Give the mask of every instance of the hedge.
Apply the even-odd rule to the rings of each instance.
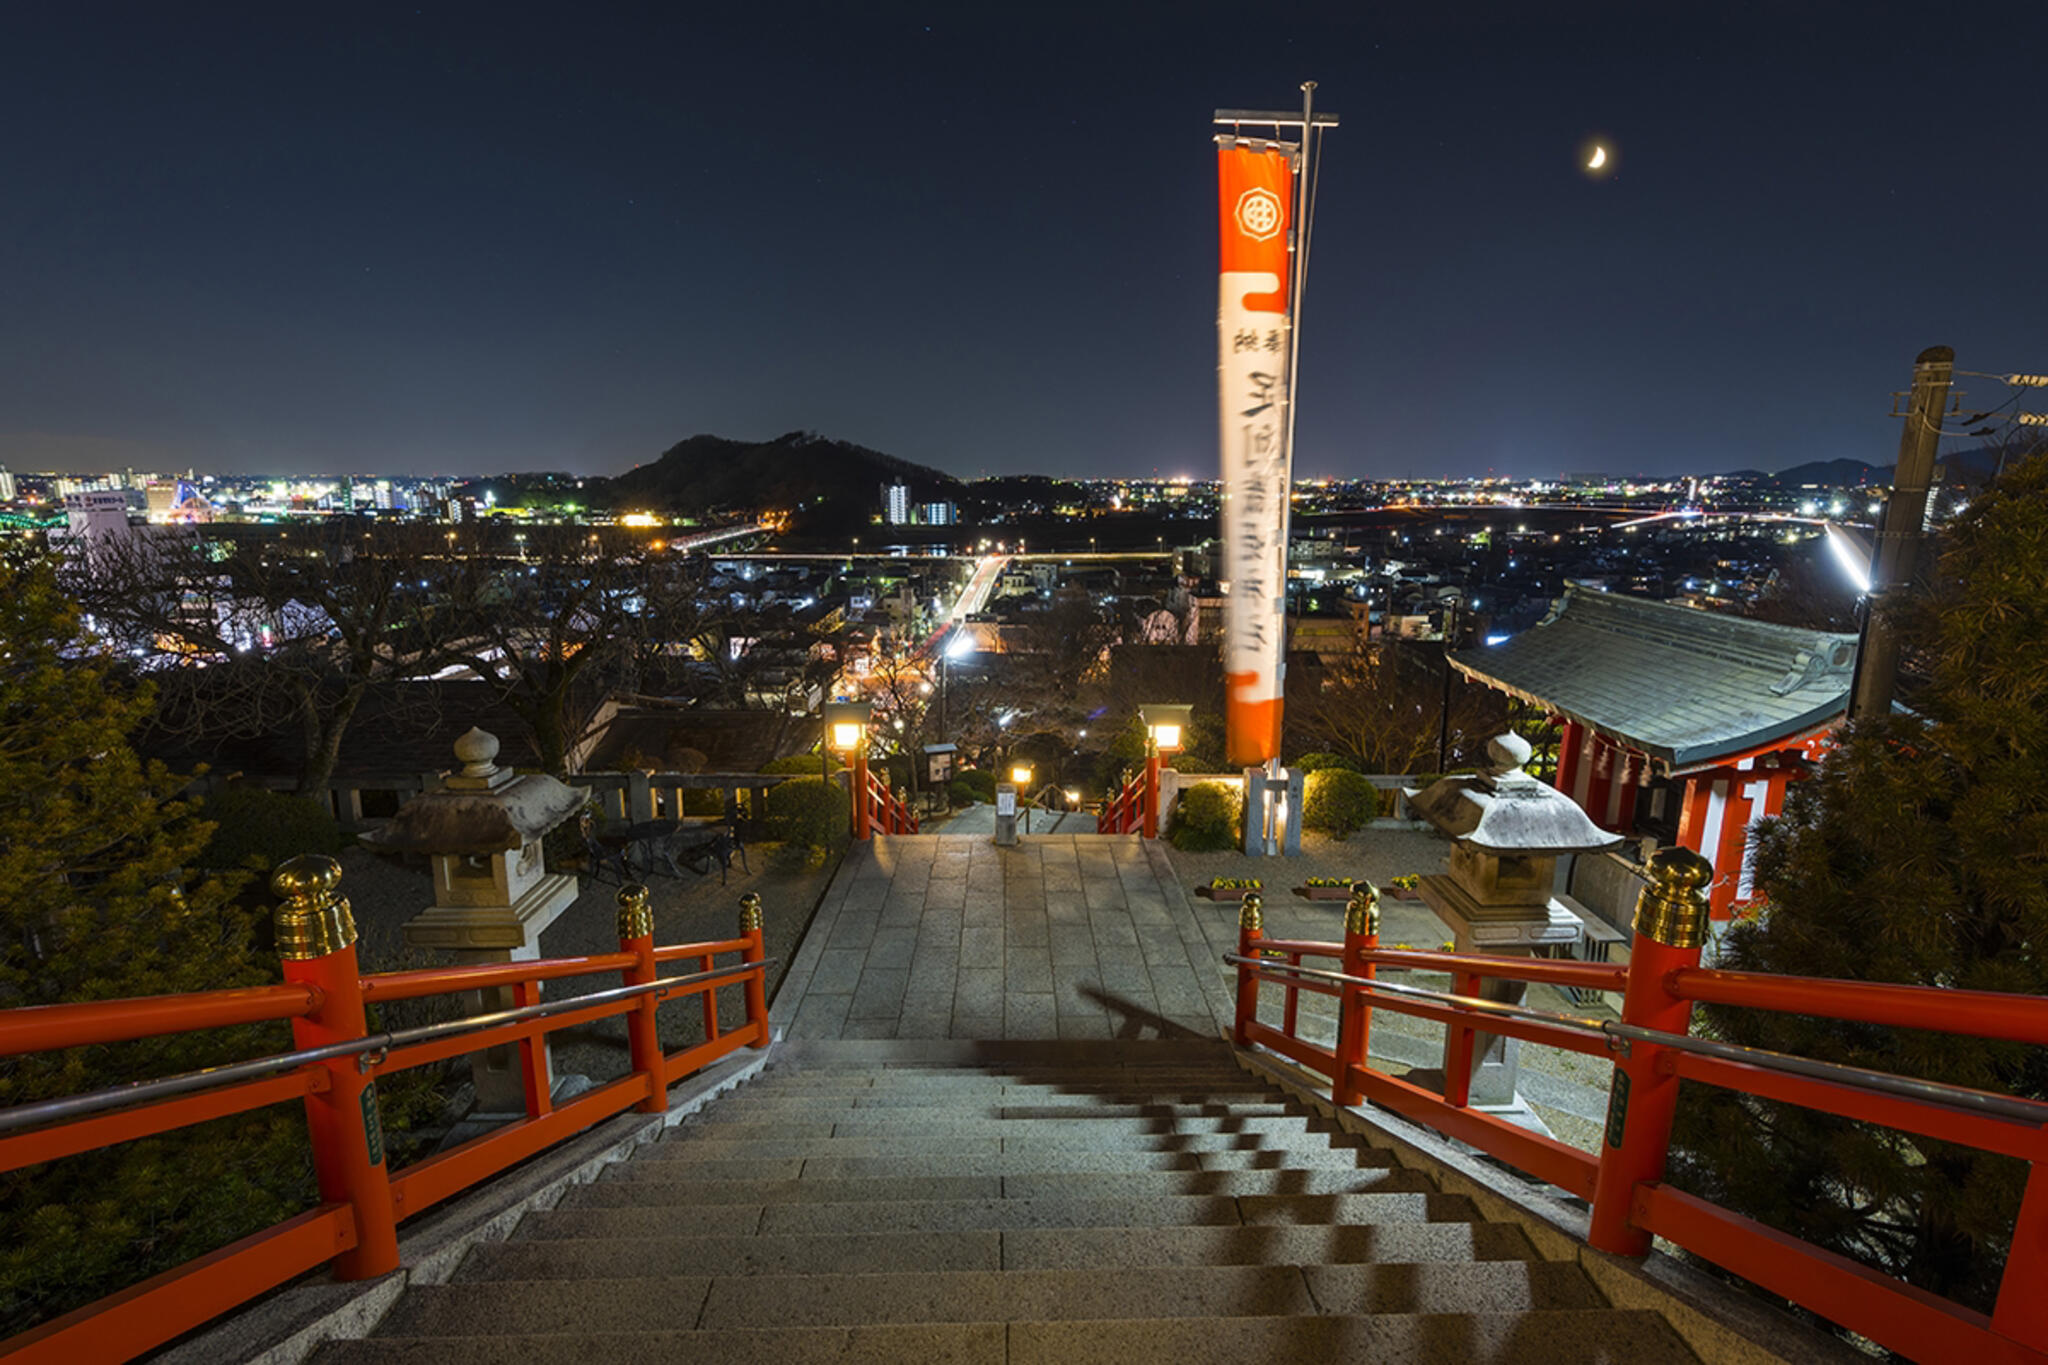
[[[325,807],[309,799],[254,787],[229,787],[213,794],[204,803],[202,818],[218,826],[199,858],[200,866],[211,869],[255,870],[266,874],[287,859],[304,853],[333,854],[341,848],[341,833],[337,821]]]
[[[1233,784],[1218,782],[1197,782],[1182,788],[1166,835],[1175,848],[1191,852],[1228,850],[1238,847],[1242,800],[1241,788]]]

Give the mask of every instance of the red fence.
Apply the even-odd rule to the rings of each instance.
[[[266,988],[0,1011],[0,1055],[14,1055],[263,1021],[290,1020],[298,1050],[332,1047],[337,1054],[275,1074],[59,1121],[0,1139],[0,1170],[12,1170],[286,1101],[304,1102],[322,1203],[319,1207],[0,1344],[0,1352],[26,1363],[116,1360],[138,1355],[330,1260],[339,1279],[369,1278],[398,1268],[397,1223],[624,1109],[662,1113],[670,1085],[722,1056],[770,1042],[759,898],[743,896],[738,937],[657,948],[644,886],[621,889],[618,953],[361,976],[348,904],[335,893],[340,868],[328,858],[301,858],[285,866],[274,883],[289,900],[276,917],[286,983]],[[526,1116],[394,1172],[386,1166],[375,1094],[376,1077],[500,1045],[517,1046],[525,1086]],[[660,964],[684,961],[709,974],[719,957],[736,957],[715,981],[685,978],[622,998],[381,1050],[366,1026],[365,1005],[464,991],[510,988],[516,1007],[538,1005],[543,981],[617,970],[626,988],[657,984]],[[544,1034],[616,1015],[627,1015],[631,1072],[555,1108],[548,1092]],[[665,997],[702,999],[706,1040],[676,1053],[661,1052],[655,1012]],[[716,991],[743,986],[745,1019],[730,1027],[720,1018]]]
[[[869,771],[867,775],[868,781],[867,813],[865,823],[868,833],[897,834],[914,834],[918,832],[918,819],[905,803],[893,794],[882,779]]]
[[[1105,804],[1098,816],[1098,834],[1124,834],[1140,832],[1144,811],[1145,784],[1141,777],[1130,781],[1118,795]]]
[[[1652,859],[1653,880],[1639,904],[1633,953],[1626,967],[1491,955],[1379,950],[1376,907],[1354,897],[1343,944],[1264,938],[1257,897],[1247,895],[1240,930],[1235,1036],[1239,1045],[1261,1045],[1330,1080],[1334,1101],[1351,1106],[1367,1099],[1507,1162],[1591,1203],[1590,1242],[1602,1250],[1639,1257],[1660,1236],[1894,1350],[1922,1359],[2048,1362],[2048,1106],[1983,1096],[2001,1112],[1978,1112],[1938,1098],[1874,1091],[1849,1073],[1831,1079],[1777,1069],[1767,1053],[1746,1061],[1682,1050],[1668,1036],[1687,1034],[1694,1002],[1709,1002],[2048,1046],[2048,1000],[2035,997],[1715,971],[1698,967],[1700,934],[1707,913],[1695,854],[1669,849]],[[2024,1160],[2032,1165],[1995,1308],[1989,1317],[1662,1183],[1680,1080],[1716,1086]],[[1487,1033],[1616,1060],[1603,1150],[1593,1155],[1469,1107],[1475,1037]],[[1622,1025],[1667,1034],[1665,1043],[1499,1013],[1477,1003],[1392,996],[1375,987],[1379,966],[1449,973],[1458,997],[1476,997],[1483,979],[1623,992]],[[1443,1094],[1373,1068],[1366,1059],[1374,1009],[1436,1020],[1446,1026]],[[1322,1047],[1298,1035],[1302,991],[1339,998],[1335,1047]],[[1283,990],[1279,1028],[1258,1018],[1262,983]],[[1307,957],[1339,960],[1340,980],[1292,975]]]

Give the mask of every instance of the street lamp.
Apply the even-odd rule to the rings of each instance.
[[[866,840],[869,833],[869,782],[866,734],[872,706],[866,702],[839,701],[827,703],[823,710],[826,746],[845,757],[852,769],[851,789],[853,837]]]
[[[1033,768],[1028,764],[1019,763],[1012,766],[1010,772],[1011,782],[1019,794],[1024,833],[1029,833],[1030,789],[1033,776]]]
[[[1147,733],[1147,745],[1142,831],[1145,838],[1158,838],[1160,776],[1162,755],[1182,750],[1192,711],[1190,704],[1150,704],[1140,706],[1139,715]]]

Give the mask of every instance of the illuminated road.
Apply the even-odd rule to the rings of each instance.
[[[985,611],[987,603],[1010,556],[996,554],[983,556],[948,616],[948,628],[964,623],[970,616]]]

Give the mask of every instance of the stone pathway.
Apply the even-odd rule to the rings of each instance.
[[[1204,919],[1234,922],[1234,911],[1203,903],[1201,916],[1190,905],[1164,852],[1135,836],[1089,835],[1034,835],[1015,848],[999,849],[981,834],[881,837],[849,853],[773,1005],[773,1020],[795,1038],[1077,1039],[1214,1037],[1230,1016],[1230,995],[1216,946],[1204,931]]]
[[[1011,849],[996,848],[986,832],[883,837],[849,851],[770,1009],[774,1023],[793,1039],[1071,1039],[1215,1037],[1232,1023],[1234,978],[1221,960],[1236,944],[1237,902],[1195,898],[1187,889],[1217,875],[1263,877],[1268,936],[1336,941],[1342,937],[1342,903],[1296,901],[1287,888],[1311,875],[1344,875],[1358,869],[1390,879],[1393,865],[1438,870],[1446,845],[1428,834],[1374,830],[1300,858],[1249,860],[1237,855],[1187,855],[1133,835],[1035,834]],[[1553,1049],[1524,1046],[1522,1091],[1556,1135],[1585,1147],[1597,1142],[1606,1096],[1607,1062]],[[1441,1066],[1442,1026],[1387,1011],[1377,1013],[1371,1042],[1374,1062],[1395,1074]],[[1389,899],[1383,905],[1382,943],[1427,949],[1441,946],[1445,930],[1425,905]],[[1332,1043],[1336,1030],[1334,1000],[1304,991],[1300,1032],[1313,1042]],[[1538,986],[1529,1003],[1574,1013],[1602,1013]],[[1446,977],[1400,971],[1389,976],[1431,989],[1449,989]],[[1283,992],[1262,991],[1261,1017],[1279,1024]]]

